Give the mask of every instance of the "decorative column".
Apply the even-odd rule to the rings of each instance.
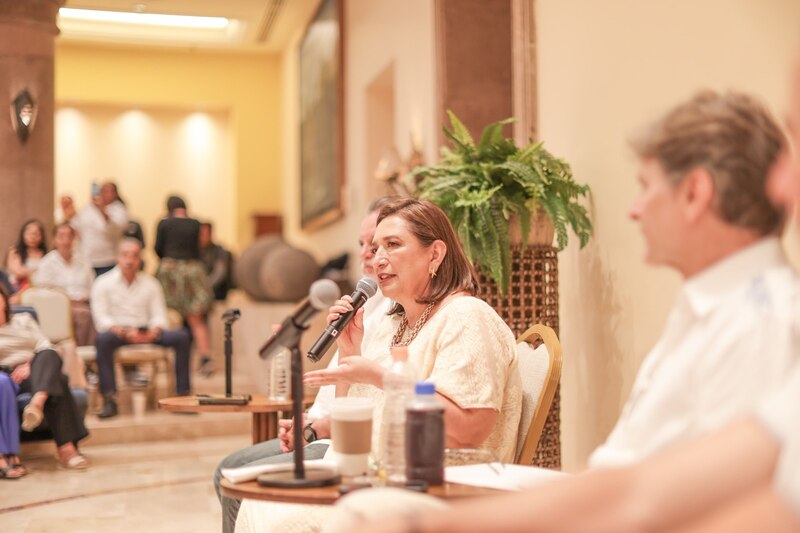
[[[65,0],[0,0],[0,261],[4,260],[7,248],[13,243],[23,222],[31,218],[41,219],[48,227],[52,226],[54,206],[54,41],[58,31],[55,17]]]

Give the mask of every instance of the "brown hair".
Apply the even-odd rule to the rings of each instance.
[[[6,323],[10,322],[11,318],[11,305],[9,299],[10,297],[8,292],[4,286],[0,283],[0,297],[2,297],[4,302],[2,308],[5,313],[5,321]]]
[[[410,231],[425,248],[429,247],[437,240],[443,241],[448,249],[436,275],[430,282],[427,294],[416,301],[422,304],[437,303],[453,292],[464,291],[475,296],[480,289],[475,270],[468,260],[452,225],[444,212],[437,206],[429,201],[406,197],[401,197],[381,207],[377,223],[390,216],[398,216],[407,222]],[[403,307],[396,303],[389,314],[402,313]]]
[[[766,108],[754,98],[742,93],[728,92],[722,95],[710,90],[701,92],[688,101],[679,105],[644,130],[630,142],[640,158],[656,158],[674,185],[678,184],[688,172],[698,167],[705,168],[713,178],[715,190],[714,211],[727,223],[752,230],[761,235],[778,233],[782,227],[784,213],[769,201],[766,191],[766,182],[769,171],[786,142],[782,131]]]
[[[70,229],[73,237],[76,235],[75,230],[69,222],[62,222],[57,224],[53,227],[52,234],[54,238],[57,234],[59,229],[63,228],[65,227]]]

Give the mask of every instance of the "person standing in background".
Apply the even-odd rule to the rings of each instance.
[[[218,244],[213,241],[213,225],[209,222],[202,222],[200,225],[200,231],[199,235],[200,243],[200,257],[208,277],[208,284],[212,291],[215,299],[221,301],[225,300],[228,292],[232,287],[232,256],[230,252]]]
[[[167,307],[178,311],[189,325],[200,356],[200,372],[207,377],[213,374],[215,369],[210,356],[210,345],[208,328],[204,318],[212,303],[212,295],[208,283],[205,270],[200,258],[200,222],[188,216],[186,205],[183,199],[177,196],[170,196],[167,201],[168,216],[160,221],[157,228],[155,251],[160,260],[156,275],[164,290]]]
[[[90,262],[95,271],[97,277],[114,268],[117,252],[117,246],[128,221],[128,215],[127,208],[119,199],[116,185],[111,181],[103,183],[99,188],[95,183],[92,187],[92,201],[79,212],[76,212],[72,199],[67,196],[62,198],[61,203],[64,219],[78,232],[80,239],[78,254]]]

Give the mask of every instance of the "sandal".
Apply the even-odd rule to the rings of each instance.
[[[5,467],[0,467],[0,479],[13,480],[17,480],[26,475],[27,472],[19,472],[16,466],[7,466]]]
[[[89,462],[83,455],[77,454],[69,458],[68,460],[64,461],[59,460],[59,463],[62,468],[73,470],[86,470],[89,466]]]
[[[23,410],[21,427],[23,431],[29,432],[35,429],[42,423],[44,416],[42,409],[34,405],[28,404]]]
[[[18,455],[8,454],[4,456],[9,468],[12,469],[18,469],[22,471],[22,474],[18,477],[21,477],[30,473],[24,463],[22,463]]]

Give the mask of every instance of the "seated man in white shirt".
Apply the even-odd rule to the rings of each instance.
[[[104,405],[98,417],[106,419],[117,415],[115,396],[117,391],[114,368],[114,351],[121,346],[129,344],[158,344],[175,349],[176,394],[181,395],[190,395],[189,336],[185,330],[167,330],[168,325],[164,295],[160,283],[153,277],[141,271],[141,242],[132,238],[126,238],[120,243],[116,267],[96,280],[91,293],[92,313],[97,331],[96,343],[100,390],[104,398]]]
[[[54,249],[45,255],[33,276],[34,285],[49,287],[56,287],[64,290],[71,301],[72,315],[76,343],[80,346],[93,345],[96,335],[89,305],[90,292],[96,275],[89,263],[84,259],[74,254],[75,230],[67,223],[62,223],[55,226],[53,234]]]

